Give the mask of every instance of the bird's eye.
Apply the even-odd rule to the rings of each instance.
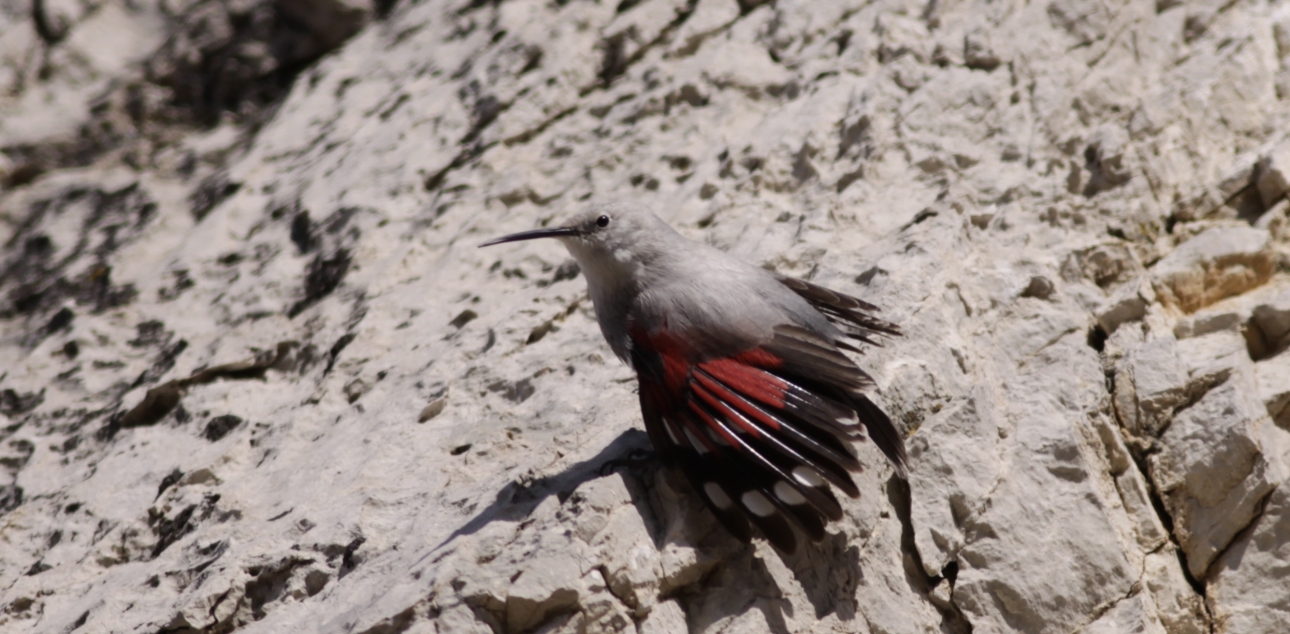
[[[597,226],[602,228],[608,226],[610,222],[610,217],[607,215],[602,215],[597,218],[596,222]]]

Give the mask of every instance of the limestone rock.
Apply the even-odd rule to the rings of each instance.
[[[1140,593],[1118,603],[1082,631],[1092,634],[1112,634],[1128,632],[1138,632],[1156,634],[1163,634],[1167,631],[1156,616],[1156,608],[1149,596]]]
[[[1283,354],[1268,360],[1255,363],[1255,379],[1257,383],[1258,395],[1266,407],[1268,415],[1282,427],[1290,428],[1290,419],[1287,419],[1287,406],[1290,406],[1290,371],[1290,355]]]
[[[1280,199],[1290,192],[1290,139],[1278,145],[1260,160],[1256,177],[1256,185],[1264,207],[1271,207]]]
[[[1275,268],[1275,260],[1269,248],[1270,237],[1265,231],[1250,227],[1227,227],[1211,229],[1187,241],[1155,265],[1156,287],[1166,303],[1175,305],[1187,312],[1193,312],[1224,298],[1250,290],[1266,282]]]
[[[1167,632],[1181,634],[1203,634],[1209,630],[1210,617],[1203,599],[1197,594],[1183,571],[1176,549],[1168,544],[1146,557],[1143,573],[1143,583],[1152,596],[1157,615]]]
[[[1158,432],[1157,450],[1148,458],[1149,474],[1173,520],[1176,534],[1192,575],[1202,578],[1211,561],[1257,513],[1260,502],[1288,473],[1279,453],[1264,451],[1261,428],[1269,423],[1266,408],[1259,399],[1253,369],[1243,341],[1236,333],[1221,332],[1179,342],[1179,362],[1174,367],[1186,371],[1190,394],[1174,390],[1162,417],[1166,426]],[[1176,371],[1171,381],[1177,385],[1181,376]]]
[[[1290,325],[1285,130],[1290,129],[1287,8],[1280,4],[1131,0],[1128,4],[760,0],[423,0],[49,0],[0,4],[0,602],[0,632],[72,632],[777,632],[1261,632],[1283,633]],[[484,238],[554,223],[589,202],[625,198],[647,203],[680,232],[758,265],[863,297],[903,329],[856,359],[876,380],[872,396],[907,435],[911,474],[902,481],[867,441],[854,446],[865,468],[825,539],[790,556],[728,537],[675,469],[648,458],[632,371],[607,351],[580,276],[558,244],[526,243],[476,250]]]
[[[1290,520],[1286,517],[1290,509],[1290,494],[1283,485],[1268,498],[1262,515],[1215,564],[1211,574],[1210,605],[1220,632],[1273,632],[1290,626],[1290,608],[1286,605],[1284,595],[1276,594],[1277,580],[1285,579],[1287,559],[1290,555]]]

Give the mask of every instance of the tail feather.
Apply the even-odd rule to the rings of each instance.
[[[682,427],[682,432],[694,451],[705,459],[707,470],[712,479],[692,483],[717,511],[719,517],[739,513],[759,529],[776,548],[790,554],[796,551],[797,539],[784,513],[779,510],[772,496],[768,496],[750,472],[748,460],[737,458],[735,449],[728,445],[724,447],[709,435],[710,428],[706,431],[691,410],[681,409],[676,412],[675,418]]]
[[[904,476],[906,459],[902,436],[890,419],[860,391],[874,382],[835,343],[797,326],[777,326],[774,338],[766,344],[723,357],[692,360],[681,340],[665,331],[631,331],[631,363],[638,373],[642,413],[652,441],[661,454],[674,458],[701,499],[730,533],[746,541],[755,527],[778,549],[791,554],[799,543],[794,528],[816,542],[824,537],[827,522],[841,518],[844,512],[832,487],[854,498],[861,494],[850,473],[861,471],[861,462],[851,441],[860,435],[861,427]]]
[[[741,444],[763,461],[782,479],[788,481],[788,485],[796,489],[829,519],[839,519],[843,510],[827,486],[830,481],[844,490],[854,489],[854,484],[847,473],[810,451],[795,447],[791,440],[781,439],[778,434],[772,433],[746,418],[700,386],[695,392],[700,398],[698,403],[692,401],[690,406],[701,405],[706,413],[705,420],[710,420],[712,425],[722,425],[731,430],[728,420],[746,431],[737,434]],[[818,473],[825,481],[813,481],[814,473]],[[806,467],[814,472],[801,471],[800,467]],[[791,474],[798,469],[796,477]]]
[[[740,499],[750,491],[758,491],[783,515],[794,523],[814,541],[819,541],[825,536],[823,512],[815,505],[828,506],[828,500],[813,487],[802,486],[759,450],[746,436],[730,428],[728,423],[705,406],[692,400],[687,414],[692,423],[700,423],[726,441],[728,446],[721,447],[721,451],[730,453],[736,468],[743,474],[740,482],[745,488],[740,494]]]
[[[881,319],[871,314],[880,310],[875,306],[860,299],[795,278],[784,276],[777,276],[778,281],[804,299],[833,322],[861,331],[861,334],[882,334],[892,336],[900,336],[899,326]],[[848,335],[861,340],[865,339]]]
[[[851,398],[870,437],[879,450],[890,460],[901,477],[906,478],[908,473],[907,466],[908,458],[902,435],[888,416],[866,396],[862,394],[852,394]]]

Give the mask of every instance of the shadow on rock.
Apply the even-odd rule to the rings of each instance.
[[[551,495],[556,495],[562,502],[582,484],[606,475],[604,466],[608,463],[612,464],[642,451],[648,451],[650,446],[647,435],[639,429],[627,429],[593,457],[574,464],[557,474],[510,482],[499,491],[495,500],[423,557],[428,557],[461,536],[473,535],[494,521],[519,521],[528,517],[541,502]],[[642,509],[642,515],[648,513],[648,509]]]
[[[796,556],[785,558],[785,563],[794,575],[814,609],[816,618],[821,619],[831,614],[836,614],[840,621],[850,621],[856,618],[858,608],[856,602],[856,591],[864,577],[860,562],[860,550],[856,545],[848,543],[848,536],[843,533],[828,534],[819,544],[807,541]]]
[[[752,546],[746,546],[727,558],[710,574],[699,582],[683,589],[677,598],[681,603],[692,631],[706,631],[737,623],[740,627],[731,631],[742,631],[742,627],[753,626],[743,615],[755,609],[760,611],[766,631],[776,634],[789,633],[788,620],[794,617],[794,606],[786,597],[786,593],[765,561]]]

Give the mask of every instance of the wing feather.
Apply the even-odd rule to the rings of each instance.
[[[861,392],[875,384],[842,350],[852,346],[836,343],[801,327],[789,323],[775,328],[769,342],[724,357],[691,359],[691,348],[663,329],[630,331],[630,362],[639,375],[641,407],[647,431],[658,452],[677,462],[704,503],[732,535],[747,541],[754,527],[782,552],[793,552],[798,544],[794,526],[815,542],[824,537],[826,522],[842,517],[842,508],[831,486],[854,498],[860,493],[850,473],[862,470],[851,440],[861,436],[861,426],[903,474],[905,458],[902,438],[888,417]],[[843,319],[856,334],[864,335],[899,333],[886,322],[855,319],[873,306],[801,281],[789,286],[813,303],[825,302],[829,319]]]

